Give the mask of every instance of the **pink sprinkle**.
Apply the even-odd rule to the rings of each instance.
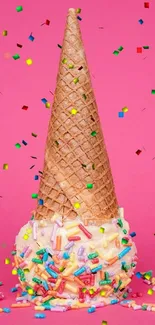
[[[29,247],[25,254],[25,257],[27,257],[31,254],[32,250],[30,247]]]
[[[18,266],[21,268],[25,268],[23,267],[27,266],[27,262],[25,261],[23,262]]]

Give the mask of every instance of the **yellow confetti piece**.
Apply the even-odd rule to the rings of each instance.
[[[150,289],[146,292],[150,295],[151,295],[155,292],[151,289]]]
[[[77,110],[73,108],[71,111],[72,116],[73,115],[76,115],[77,114]]]
[[[46,102],[45,106],[47,107],[45,108],[50,108],[50,103],[48,102]]]
[[[32,59],[30,59],[30,58],[26,60],[27,65],[32,65],[33,62]]]
[[[12,270],[12,275],[17,275],[17,270],[15,269]]]
[[[26,233],[23,237],[24,240],[28,240],[29,237]]]
[[[33,295],[34,292],[33,289],[28,289],[28,293],[29,295]]]
[[[5,263],[6,265],[10,264],[10,259],[8,258],[5,259]]]
[[[128,109],[129,108],[126,107],[122,108],[122,112],[126,113],[127,111],[128,113]]]
[[[77,209],[81,208],[80,207],[80,203],[79,202],[75,202],[77,203],[74,203],[74,207]]]
[[[101,290],[100,294],[103,298],[106,294],[106,291],[105,290]]]
[[[3,170],[8,170],[8,164],[3,164]]]
[[[29,234],[33,233],[32,232],[32,228],[28,228],[27,230],[26,228],[26,233]]]

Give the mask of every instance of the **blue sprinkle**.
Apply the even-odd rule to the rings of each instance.
[[[81,21],[83,19],[79,16],[77,16],[77,19]]]
[[[43,262],[46,262],[48,259],[48,252],[45,252],[43,256]]]
[[[39,178],[38,174],[37,176],[36,174],[34,177],[34,180],[38,180]]]
[[[42,284],[46,291],[50,290],[49,289],[48,283],[44,280],[42,283]]]
[[[120,302],[121,305],[126,304],[127,304],[133,301],[134,300],[124,300]]]
[[[47,267],[45,267],[46,271],[55,279],[58,278],[58,274],[54,271]]]
[[[135,274],[137,278],[142,278],[142,276],[140,272],[136,272]]]
[[[100,265],[96,267],[91,270],[92,273],[95,273],[101,270],[102,269],[102,265]]]
[[[19,290],[15,287],[11,289],[12,294],[13,292],[17,292]]]
[[[27,143],[27,142],[23,140],[22,139],[22,142],[26,147]]]
[[[65,259],[69,259],[70,257],[71,256],[67,253],[69,252],[64,252],[63,257]]]
[[[9,308],[3,308],[3,312],[8,313],[12,312],[11,311],[11,309]]]
[[[118,254],[118,258],[120,259],[126,255],[131,249],[131,247],[126,247],[125,249]]]
[[[44,203],[43,199],[39,199],[38,203],[39,205],[43,205]]]
[[[129,234],[131,237],[135,237],[137,235],[135,234],[137,233],[133,232]]]
[[[41,100],[45,105],[47,101],[45,98],[42,98]]]
[[[77,271],[74,272],[74,276],[78,276],[86,271],[86,268],[84,267],[79,268]]]
[[[119,112],[118,115],[119,118],[123,118],[124,116],[124,112]]]
[[[96,311],[96,307],[92,307],[88,308],[88,313],[92,313]]]
[[[51,310],[51,307],[53,306],[49,305],[44,305],[46,311],[47,310]]]
[[[34,41],[34,37],[31,35],[27,38],[31,41]]]
[[[23,291],[21,295],[22,296],[26,296],[27,294],[28,293]]]
[[[110,304],[116,304],[120,301],[118,299],[114,299],[110,301]]]
[[[21,257],[23,258],[24,257],[24,253],[21,253],[20,256]]]
[[[40,318],[41,319],[46,318],[46,315],[43,313],[36,313],[35,316],[35,318]]]
[[[141,18],[138,22],[142,25],[144,22]]]

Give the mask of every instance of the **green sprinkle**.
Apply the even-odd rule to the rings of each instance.
[[[41,249],[37,251],[36,254],[37,255],[43,255],[46,251],[46,249]]]
[[[99,280],[99,285],[105,285],[113,283],[112,282],[112,280],[101,280],[100,282]]]
[[[122,51],[124,49],[121,45],[118,49],[118,51]]]
[[[128,293],[127,292],[123,294],[123,298],[126,299],[128,297]]]
[[[123,237],[121,241],[123,245],[128,243],[128,239],[124,238]]]
[[[32,277],[32,281],[38,284],[42,284],[42,281],[39,279],[34,277],[33,279]]]
[[[155,89],[154,89],[150,92],[153,94],[155,94]]]
[[[95,170],[95,164],[93,162],[92,167],[92,169]]]
[[[93,137],[96,136],[97,132],[96,131],[92,131],[91,134]]]
[[[93,184],[89,183],[88,183],[86,187],[88,188],[86,189],[92,189],[93,188]]]
[[[117,219],[117,224],[121,229],[123,227],[123,223],[121,219]]]
[[[73,64],[69,64],[68,67],[69,69],[73,69],[74,67],[74,65]]]
[[[23,7],[21,6],[17,6],[16,9],[17,12],[19,12],[23,11]]]
[[[116,293],[121,285],[122,283],[121,279],[120,281],[119,279],[119,283],[117,288],[114,288],[114,292]]]
[[[146,311],[148,306],[147,305],[143,305],[142,308],[143,311]]]
[[[19,275],[21,275],[23,273],[22,269],[18,268],[17,273]]]
[[[12,251],[11,254],[12,255],[14,255],[12,256],[16,255],[16,251]]]
[[[119,54],[119,51],[115,51],[112,53],[116,56],[120,55]]]
[[[19,54],[16,54],[11,57],[15,60],[16,60],[20,58]]]
[[[65,57],[62,61],[63,64],[67,63],[67,59]]]
[[[38,198],[38,194],[34,193],[32,195],[33,200],[34,198]]]
[[[143,46],[143,49],[149,49],[149,46]]]
[[[86,101],[87,97],[84,93],[82,96]]]
[[[135,267],[137,265],[135,263],[131,263],[131,267]]]
[[[33,220],[34,219],[34,215],[32,215],[30,220]]]
[[[80,81],[79,80],[78,78],[74,78],[73,80],[74,84],[76,84]]]
[[[127,234],[127,230],[125,229],[123,229],[123,233],[126,234]]]
[[[56,140],[55,142],[58,148],[59,145],[59,142]]]
[[[43,264],[43,261],[39,259],[35,258],[33,258],[32,261],[33,262],[37,264]]]
[[[21,145],[18,143],[16,143],[15,146],[17,148],[21,148]]]
[[[105,231],[105,228],[101,227],[100,227],[99,231],[102,233],[106,232]]]
[[[98,257],[98,253],[97,252],[93,252],[95,253],[92,253],[88,255],[88,259],[93,259],[97,257]]]
[[[30,134],[34,137],[37,137],[37,134],[33,133]]]
[[[82,167],[87,167],[87,165],[83,164],[82,163]]]
[[[108,272],[104,272],[105,280],[109,280],[109,273]]]

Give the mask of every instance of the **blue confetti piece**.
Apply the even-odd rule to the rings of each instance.
[[[27,142],[23,140],[22,141],[22,145],[23,143],[26,147],[27,143]]]
[[[129,234],[131,237],[135,237],[137,235],[135,234],[137,233],[133,232]]]
[[[39,199],[38,203],[39,205],[43,205],[44,201],[41,199]]]
[[[92,307],[88,308],[88,313],[92,313],[96,311],[96,307]]]
[[[124,112],[119,112],[118,115],[119,118],[123,118],[124,116]]]
[[[8,313],[12,312],[11,311],[11,309],[9,308],[3,308],[3,312]]]
[[[144,22],[141,18],[138,22],[142,25]]]
[[[45,105],[47,102],[48,101],[44,98],[42,98],[41,100]]]
[[[12,294],[13,292],[17,292],[19,290],[15,287],[11,289]]]
[[[35,316],[35,318],[40,318],[41,319],[46,318],[46,315],[43,313],[36,313]]]
[[[116,304],[120,301],[118,299],[114,299],[110,301],[110,304]]]
[[[27,38],[31,41],[34,41],[35,38],[31,35]]]
[[[77,19],[81,21],[83,19],[79,16],[77,16]]]
[[[38,180],[39,178],[38,174],[37,176],[36,174],[34,177],[34,180]]]
[[[136,272],[135,275],[136,277],[140,279],[141,277],[142,279],[142,276],[140,272]]]

